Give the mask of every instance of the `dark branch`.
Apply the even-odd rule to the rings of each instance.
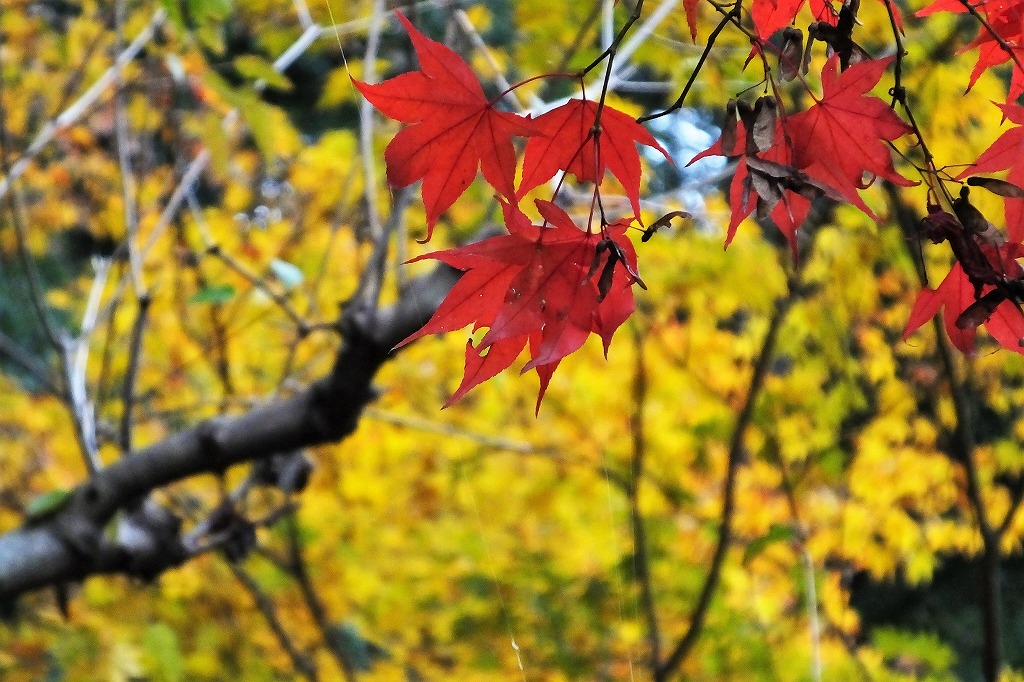
[[[128,548],[106,537],[103,530],[118,510],[134,508],[152,491],[200,473],[219,473],[238,463],[259,460],[280,453],[340,440],[353,432],[364,406],[374,398],[371,382],[378,368],[392,356],[392,347],[422,326],[457,280],[459,272],[443,266],[414,282],[394,305],[370,315],[357,312],[347,316],[344,340],[331,373],[298,393],[235,416],[222,416],[202,423],[118,460],[75,489],[66,505],[55,514],[0,536],[0,600],[9,600],[27,591],[83,579],[92,575],[117,573],[150,578],[192,556],[178,540]]]

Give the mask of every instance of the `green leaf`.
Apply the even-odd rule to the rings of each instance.
[[[165,9],[170,23],[179,29],[186,30],[185,20],[179,0],[161,0],[161,4]]]
[[[290,90],[292,86],[291,81],[281,73],[275,70],[270,62],[256,55],[248,54],[235,57],[233,64],[240,74],[247,79],[254,81],[262,80],[267,86],[282,90]]]
[[[796,531],[792,526],[788,525],[772,524],[768,531],[765,535],[754,540],[748,544],[744,552],[743,559],[743,565],[747,564],[771,545],[783,541],[792,541],[796,536]]]
[[[233,11],[233,5],[232,0],[186,0],[189,12],[195,25],[201,25],[211,22],[218,22],[226,20]]]
[[[150,625],[146,630],[143,637],[143,646],[155,665],[155,678],[168,682],[176,682],[182,679],[184,670],[184,662],[182,656],[177,634],[172,628],[165,623],[160,622]]]
[[[304,279],[303,273],[297,266],[282,260],[274,258],[270,263],[270,267],[275,276],[288,288],[292,288],[302,283]]]
[[[34,498],[26,505],[25,512],[28,519],[33,520],[37,520],[51,516],[61,509],[67,504],[71,497],[71,490],[58,489],[46,492]]]
[[[226,284],[220,285],[207,285],[194,294],[189,299],[189,303],[199,303],[222,304],[231,300],[235,295],[235,290],[233,286]]]
[[[919,632],[891,627],[880,627],[871,631],[871,640],[875,647],[888,659],[902,658],[906,662],[911,663],[932,675],[948,672],[956,662],[956,655],[949,645],[943,642],[935,632]]]
[[[330,645],[335,651],[340,651],[343,656],[355,670],[363,672],[370,672],[375,661],[391,657],[386,650],[362,637],[357,626],[352,623],[344,623],[328,627],[327,637]]]

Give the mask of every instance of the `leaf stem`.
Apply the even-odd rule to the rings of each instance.
[[[678,98],[666,109],[660,112],[645,115],[636,119],[639,124],[662,117],[679,110],[709,55],[718,37],[731,20],[740,16],[741,5],[737,3],[722,19],[709,36],[705,47],[696,65]]]

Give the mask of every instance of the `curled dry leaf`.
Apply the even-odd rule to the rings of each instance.
[[[980,177],[975,177],[967,178],[967,184],[971,186],[981,187],[997,195],[1010,198],[1024,198],[1024,189],[1017,185],[1008,181],[994,178]]]
[[[736,143],[737,129],[737,118],[738,102],[734,97],[728,101],[726,105],[725,114],[720,141],[721,146],[723,150],[730,151],[734,149]]]
[[[783,33],[783,46],[779,56],[779,69],[781,78],[787,82],[795,79],[800,70],[804,44],[803,33],[800,29],[793,27],[787,27]]]
[[[642,242],[648,242],[659,229],[671,226],[671,221],[676,218],[687,219],[691,217],[690,213],[683,211],[673,211],[663,215],[646,228],[641,239]]]
[[[774,144],[777,116],[777,103],[773,97],[763,96],[756,100],[753,112],[753,123],[748,129],[750,136],[750,142],[748,142],[748,149],[751,145],[759,152],[767,150]]]

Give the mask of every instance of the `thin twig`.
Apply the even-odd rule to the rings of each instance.
[[[320,27],[320,38],[328,38],[332,40],[341,35],[363,31],[371,24],[372,17],[368,16],[337,24],[332,24]],[[405,13],[427,6],[446,7],[454,4],[457,0],[419,0],[419,1],[395,7],[392,9]]]
[[[254,578],[238,564],[228,561],[228,565],[234,575],[250,594],[256,605],[263,615],[279,643],[291,660],[297,672],[312,681],[318,680],[318,674],[313,660],[298,649],[283,624],[271,599],[261,588]]]
[[[316,24],[315,23],[305,0],[294,0],[295,9],[300,21],[300,24],[306,29]]]
[[[808,547],[808,533],[802,520],[797,499],[796,487],[792,479],[789,468],[782,457],[777,444],[773,439],[767,451],[779,470],[781,485],[789,510],[803,565],[807,596],[807,605],[810,628],[812,655],[811,679],[815,682],[821,682],[822,676],[821,641],[821,628],[815,578],[814,561]]]
[[[123,74],[120,70],[115,73],[114,84],[115,91],[113,100],[114,114],[115,143],[121,180],[125,219],[125,231],[130,272],[137,296],[140,300],[145,296],[145,290],[140,259],[136,246],[135,239],[138,229],[138,220],[135,177],[131,167],[129,123],[126,110],[127,104],[124,89]],[[125,18],[125,0],[117,0],[115,7],[115,25],[116,48],[119,53],[123,48],[123,26]]]
[[[332,626],[325,607],[318,595],[311,579],[302,549],[297,517],[295,513],[291,513],[286,516],[285,521],[288,536],[289,556],[289,568],[295,577],[308,609],[319,629],[327,647],[337,663],[347,681],[352,682],[356,680],[355,668],[344,648],[338,645],[338,639],[331,634]],[[331,589],[336,589],[338,585],[333,585]]]
[[[977,7],[968,0],[959,0],[960,4],[975,18],[990,35],[993,39],[1014,63],[1017,69],[1024,75],[1024,67],[1013,47],[1001,36],[994,30],[985,17],[978,12]]]
[[[637,119],[638,123],[642,123],[673,113],[681,108],[687,95],[690,90],[710,53],[719,35],[734,17],[738,19],[740,6],[738,3],[728,14],[724,15],[719,23],[709,36],[705,47],[680,95],[668,108],[662,111],[642,116]]]
[[[374,127],[373,105],[366,97],[360,99],[359,118],[359,134],[360,154],[363,162],[364,190],[367,220],[371,237],[375,243],[380,239],[382,229],[377,196],[378,191],[375,158],[373,147]],[[384,0],[374,0],[367,40],[364,62],[363,81],[368,84],[375,84],[377,79],[376,64],[382,19],[385,9]]]
[[[495,85],[503,92],[507,93],[506,97],[511,100],[514,108],[521,113],[525,108],[512,86],[506,78],[499,63],[473,24],[465,10],[457,8],[453,13],[453,18],[463,33],[470,41],[474,49],[484,57],[494,74]],[[532,99],[534,104],[542,104],[541,100],[535,96]]]
[[[1011,494],[1011,498],[1010,505],[997,529],[997,533],[1001,537],[1006,533],[1012,524],[1024,498],[1024,488],[1018,482]]]
[[[146,257],[164,231],[168,228],[180,209],[181,205],[186,199],[194,184],[207,166],[211,157],[208,149],[203,148],[186,168],[179,182],[173,191],[156,224],[150,232],[145,244],[139,252],[140,261],[144,261]],[[107,320],[120,303],[125,287],[124,281],[120,280],[106,307],[99,316],[99,320]]]
[[[114,62],[93,84],[87,91],[58,116],[44,125],[22,156],[8,169],[4,169],[5,177],[0,180],[0,199],[8,193],[12,185],[28,168],[33,160],[53,139],[57,133],[75,122],[93,105],[124,69],[141,51],[152,38],[156,30],[166,20],[166,11],[161,7],[154,12],[146,26],[117,58]]]
[[[46,307],[44,287],[32,256],[29,250],[25,212],[20,191],[6,192],[11,221],[14,228],[19,260],[25,275],[28,285],[31,304],[51,346],[62,356],[64,349],[64,334],[59,331],[50,317]],[[16,178],[13,168],[9,163],[9,157],[11,150],[8,138],[6,101],[2,78],[0,78],[0,169],[10,181],[7,186],[16,190],[15,182]]]
[[[215,243],[207,248],[207,253],[221,261],[224,265],[244,278],[252,285],[257,288],[270,298],[294,323],[301,338],[307,336],[313,328],[295,309],[290,303],[285,296],[271,288],[264,278],[258,276],[233,257],[228,254]]]
[[[129,345],[128,363],[123,382],[122,391],[122,399],[123,409],[119,432],[119,441],[122,452],[129,453],[133,450],[132,437],[132,416],[135,403],[138,370],[140,366],[143,336],[147,323],[151,300],[147,293],[138,299],[138,309],[133,325]]]
[[[626,492],[630,510],[634,549],[634,569],[640,592],[640,599],[647,625],[647,634],[651,658],[650,666],[655,675],[661,664],[661,640],[649,561],[650,557],[645,522],[640,506],[640,491],[644,476],[644,464],[647,448],[645,428],[645,413],[648,389],[648,376],[644,355],[644,334],[634,331],[635,360],[632,387],[632,410],[630,415],[631,447],[631,472]]]
[[[988,682],[997,682],[1002,665],[1001,624],[1001,585],[1000,546],[1002,531],[993,526],[984,502],[975,459],[975,444],[971,403],[972,397],[967,383],[959,378],[956,362],[940,317],[936,315],[932,320],[938,358],[947,379],[955,416],[955,424],[949,439],[950,457],[963,468],[966,482],[966,496],[976,519],[983,544],[982,561],[982,592],[981,607],[983,623],[982,663],[984,679]],[[902,201],[892,185],[884,185],[904,235],[904,242],[911,256],[913,240],[918,238],[915,217]],[[922,264],[916,268],[921,287],[926,286],[926,274]]]
[[[51,393],[56,396],[64,396],[63,392],[51,376],[48,368],[5,333],[0,330],[0,355],[4,356],[17,364],[27,371],[30,375]]]
[[[654,676],[655,682],[665,682],[683,662],[696,643],[703,628],[705,618],[720,578],[726,554],[732,539],[732,525],[735,508],[735,487],[737,474],[743,454],[743,440],[747,429],[753,417],[755,403],[761,392],[784,319],[796,298],[796,283],[791,283],[788,293],[777,302],[759,352],[749,384],[745,401],[739,414],[731,436],[723,493],[723,504],[718,539],[704,583],[690,617],[688,629],[658,670]]]
[[[93,283],[87,301],[79,334],[75,339],[65,345],[67,358],[69,397],[80,433],[86,462],[90,475],[94,475],[103,467],[99,457],[96,431],[95,406],[88,396],[86,377],[92,336],[96,326],[103,292],[106,286],[112,262],[109,258],[94,257],[92,262],[95,272]]]
[[[353,297],[356,307],[352,309],[367,314],[373,314],[378,305],[387,265],[388,244],[391,236],[404,222],[404,214],[413,197],[412,185],[396,190],[393,196],[393,204],[387,221],[378,237],[375,241],[373,251],[363,270],[356,292]]]
[[[425,419],[410,415],[403,415],[373,407],[366,407],[363,414],[372,419],[404,428],[456,438],[464,439],[480,445],[487,449],[503,450],[509,452],[523,454],[557,454],[558,449],[553,446],[537,445],[504,437],[470,431],[448,424]]]
[[[128,255],[129,270],[138,303],[138,308],[133,325],[129,346],[128,363],[122,387],[122,401],[123,409],[119,431],[119,443],[123,453],[132,451],[132,415],[135,399],[135,386],[141,355],[142,340],[148,317],[150,298],[144,282],[141,259],[137,247],[138,218],[135,176],[131,166],[129,125],[122,72],[118,70],[114,83],[115,142],[121,179],[125,219],[125,239]],[[116,0],[115,11],[116,50],[121,53],[123,47],[123,29],[125,18],[125,0]]]

